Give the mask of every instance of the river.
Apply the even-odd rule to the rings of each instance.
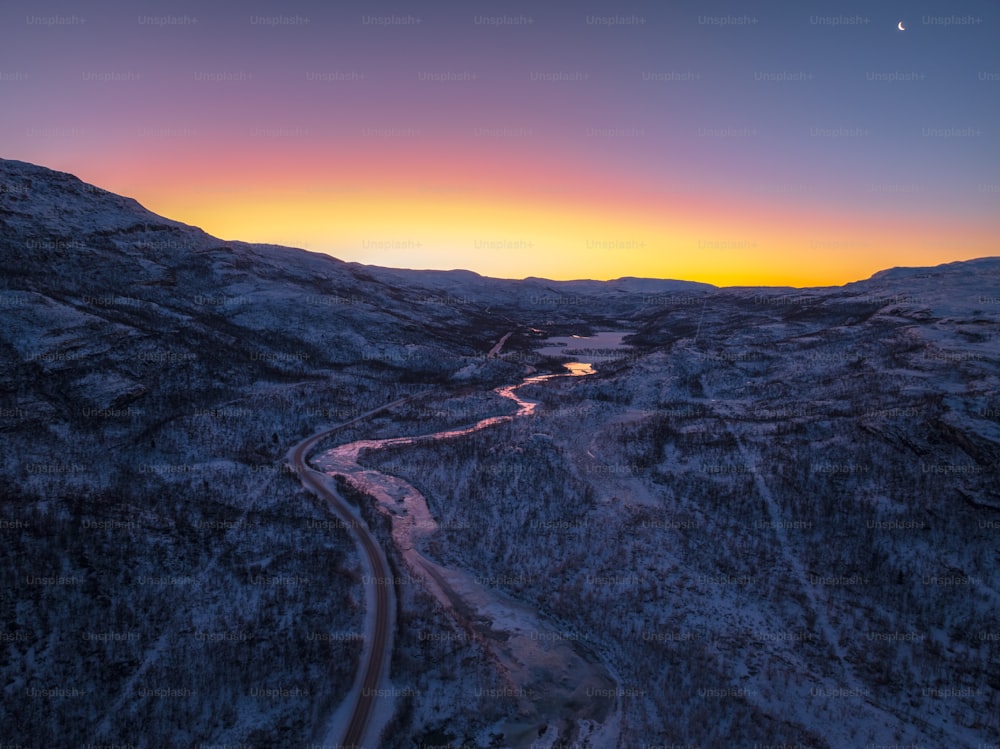
[[[619,686],[610,669],[589,647],[563,636],[559,629],[521,601],[482,583],[468,571],[439,565],[427,554],[427,543],[439,529],[425,498],[415,487],[399,477],[366,468],[358,462],[362,452],[466,436],[495,425],[533,414],[539,404],[518,395],[519,389],[559,377],[580,377],[595,374],[593,356],[580,356],[578,361],[565,362],[566,373],[528,376],[518,384],[497,388],[494,392],[518,405],[515,414],[485,418],[471,426],[418,436],[354,441],[323,452],[310,462],[331,477],[339,475],[373,499],[379,511],[391,518],[393,543],[411,575],[417,577],[463,627],[473,629],[487,644],[518,693],[531,696],[518,698],[517,720],[504,721],[494,729],[504,733],[506,746],[542,747],[573,742],[578,745],[611,746],[616,744],[620,705],[612,710],[607,699],[593,699],[592,694],[605,695]],[[588,339],[573,338],[583,350]],[[543,736],[538,733],[539,725],[549,726]]]

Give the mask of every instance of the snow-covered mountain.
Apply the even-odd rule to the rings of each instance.
[[[365,464],[418,484],[443,529],[437,548],[444,565],[509,582],[502,589],[558,618],[568,636],[596,647],[620,675],[625,745],[874,747],[879,746],[989,747],[999,734],[1000,579],[1000,258],[986,258],[932,268],[892,270],[844,287],[817,289],[714,289],[693,303],[663,305],[641,321],[633,349],[592,376],[532,387],[525,392],[543,403],[533,418],[456,442],[380,449]]]
[[[313,739],[354,679],[365,597],[361,569],[350,539],[285,469],[282,455],[304,436],[406,395],[408,404],[342,431],[342,440],[431,433],[511,410],[491,388],[520,381],[527,367],[559,369],[533,352],[543,337],[626,329],[634,346],[590,376],[551,380],[522,390],[543,405],[531,416],[441,443],[393,446],[364,459],[420,488],[441,529],[430,546],[438,563],[485,580],[584,644],[616,674],[619,745],[987,746],[998,741],[1000,558],[1000,258],[885,271],[847,286],[811,289],[725,288],[677,281],[625,278],[607,282],[489,279],[467,271],[412,271],[366,266],[296,249],[219,240],[63,173],[0,159],[0,530],[4,596],[0,597],[0,735],[12,744],[301,745]],[[490,745],[492,727],[517,717],[516,706],[488,694],[510,676],[479,623],[444,612],[427,591],[411,585],[404,593],[392,683],[407,692],[386,738],[387,745]],[[474,708],[456,695],[485,687]],[[510,332],[498,356],[486,354]]]

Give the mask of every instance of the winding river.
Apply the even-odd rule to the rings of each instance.
[[[498,388],[494,391],[518,405],[515,414],[485,418],[471,426],[418,436],[354,441],[317,454],[310,463],[328,475],[341,477],[373,499],[379,511],[391,518],[392,540],[410,575],[419,579],[455,619],[489,648],[502,668],[507,684],[483,685],[516,702],[515,718],[493,727],[505,735],[505,745],[539,748],[559,744],[615,746],[619,721],[617,700],[607,696],[616,694],[618,685],[609,667],[585,644],[568,637],[527,605],[487,585],[465,570],[445,567],[432,560],[425,549],[439,528],[422,493],[399,477],[365,468],[358,461],[362,452],[466,436],[495,425],[533,414],[539,403],[520,397],[518,389],[559,377],[588,376],[595,371],[590,361],[564,363],[567,373],[529,376],[519,384]]]

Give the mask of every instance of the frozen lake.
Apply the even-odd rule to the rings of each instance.
[[[623,343],[624,336],[630,335],[631,331],[599,331],[591,336],[560,336],[545,339],[536,350],[541,356],[558,357],[567,357],[584,364],[595,364],[624,356],[630,347]]]

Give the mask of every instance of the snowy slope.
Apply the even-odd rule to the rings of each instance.
[[[560,369],[535,351],[547,337],[634,330],[624,355],[599,361],[597,374],[528,384],[523,393],[541,404],[531,415],[430,447],[400,442],[365,459],[422,492],[438,529],[426,547],[434,564],[488,583],[554,632],[569,634],[616,673],[621,745],[986,746],[997,738],[1000,483],[1000,258],[886,271],[840,288],[717,288],[672,280],[622,278],[610,282],[488,279],[467,271],[412,271],[364,266],[301,250],[217,239],[66,175],[21,162],[0,160],[0,557],[6,594],[0,600],[2,723],[21,745],[306,745],[328,720],[353,680],[365,600],[362,569],[346,535],[283,469],[283,453],[306,435],[410,395],[409,404],[343,430],[343,442],[432,433],[511,412],[492,388],[518,383],[529,367]],[[488,745],[493,727],[516,722],[517,707],[490,697],[505,673],[476,627],[453,619],[421,586],[404,584],[392,683],[403,689],[392,741]],[[52,708],[54,687],[82,690]]]

